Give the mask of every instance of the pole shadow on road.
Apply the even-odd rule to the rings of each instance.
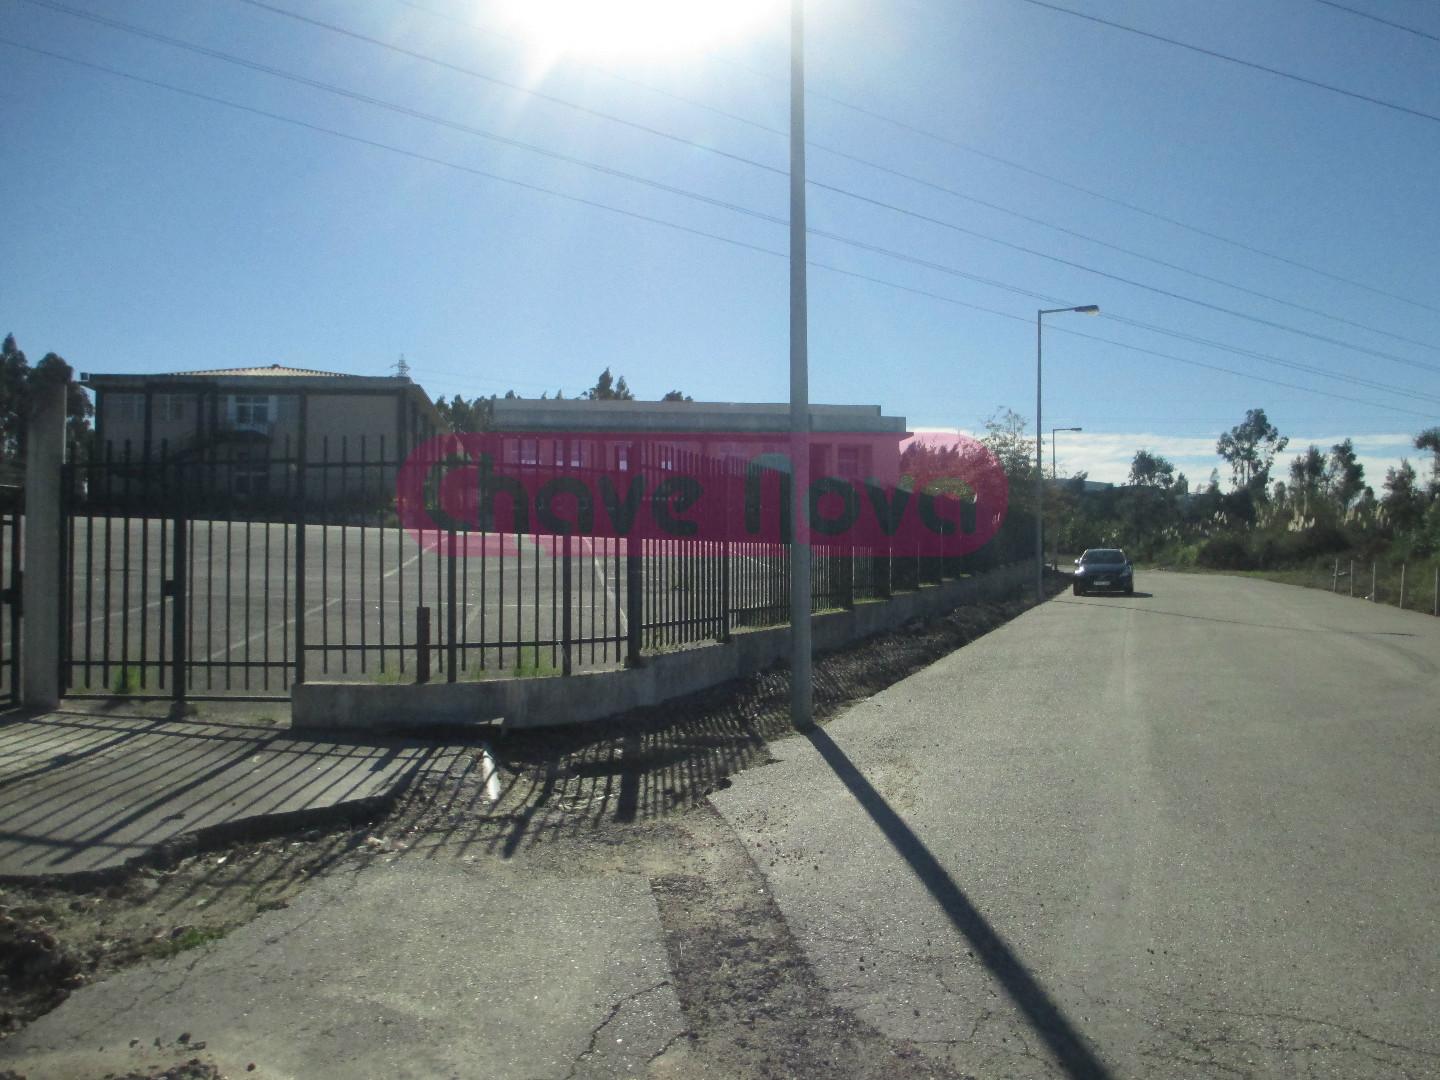
[[[1089,1080],[1105,1080],[1112,1075],[1051,997],[974,905],[922,840],[909,827],[822,728],[816,726],[802,732],[908,865],[1046,1044],[1067,1076]]]

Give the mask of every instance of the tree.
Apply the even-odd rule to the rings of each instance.
[[[590,400],[634,400],[634,395],[629,389],[623,374],[616,382],[608,365],[597,378],[596,385],[586,391],[584,397]]]
[[[1303,454],[1299,455],[1293,460],[1290,471],[1291,482],[1289,492],[1291,499],[1300,501],[1301,514],[1304,518],[1309,519],[1312,495],[1317,498],[1326,474],[1326,459],[1318,447],[1311,444]]]
[[[1415,448],[1421,450],[1429,450],[1432,454],[1432,475],[1429,484],[1429,494],[1431,498],[1440,498],[1440,427],[1431,427],[1421,432],[1415,436],[1414,443]]]
[[[27,398],[27,387],[30,371],[27,356],[18,348],[13,334],[6,336],[0,350],[0,456],[8,459],[19,457],[23,452],[22,438]]]
[[[1342,515],[1348,510],[1364,489],[1364,466],[1358,461],[1352,440],[1347,438],[1331,447],[1326,470],[1325,489]]]
[[[493,416],[492,403],[494,398],[478,397],[472,401],[467,401],[457,394],[448,402],[444,401],[443,397],[436,400],[436,408],[451,430],[456,433],[489,431],[492,426]]]
[[[1136,453],[1133,459],[1128,482],[1134,486],[1170,489],[1174,481],[1175,466],[1164,457],[1141,448]]]
[[[1269,484],[1269,476],[1275,457],[1288,446],[1289,438],[1281,436],[1262,408],[1248,410],[1244,421],[1221,436],[1217,442],[1216,453],[1231,466],[1234,486],[1238,490],[1248,490],[1262,497]]]
[[[48,353],[32,369],[12,336],[8,334],[0,348],[0,458],[16,462],[23,459],[25,451],[25,434],[32,402],[37,388],[47,384],[60,384],[66,386],[66,439],[71,446],[87,449],[92,433],[91,422],[94,412],[88,393],[75,381],[73,369],[56,353]]]
[[[684,394],[679,390],[671,390],[664,395],[661,400],[667,402],[692,402],[693,398],[690,395]]]
[[[1017,493],[1017,486],[1033,482],[1033,471],[1035,467],[1035,448],[1033,443],[1026,435],[1026,419],[1008,408],[993,414],[985,423],[986,435],[981,441],[998,460],[1005,472],[1011,488],[1012,501]],[[1020,490],[1028,491],[1027,487]]]
[[[1423,517],[1425,509],[1425,499],[1417,487],[1416,471],[1407,459],[1402,459],[1400,467],[1387,470],[1384,488],[1386,493],[1381,502],[1387,520],[1392,529],[1398,533],[1408,532],[1418,526]]]

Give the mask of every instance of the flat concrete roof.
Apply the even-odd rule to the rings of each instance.
[[[582,399],[541,400],[531,399],[496,399],[493,403],[495,428],[504,431],[784,432],[789,430],[789,405],[784,403],[597,401]],[[813,431],[903,435],[907,433],[905,417],[884,416],[879,405],[812,404],[809,409]]]

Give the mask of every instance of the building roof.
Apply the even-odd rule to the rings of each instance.
[[[110,389],[142,389],[148,387],[159,390],[179,385],[191,387],[228,381],[245,383],[248,387],[279,392],[281,387],[298,387],[313,388],[329,386],[394,388],[416,385],[408,377],[395,375],[373,376],[291,367],[278,364],[260,366],[181,371],[161,373],[81,373],[80,384],[93,388]]]
[[[758,432],[769,433],[789,431],[789,405],[784,403],[673,402],[566,399],[495,399],[492,406],[496,429],[503,431],[547,431]],[[906,435],[906,418],[883,415],[880,406],[811,404],[810,411],[812,431],[884,434],[902,436]]]
[[[356,377],[348,374],[311,369],[303,369],[284,366],[277,363],[262,366],[221,369],[195,370],[170,373],[175,376],[194,377],[233,377],[264,376],[295,377],[293,376],[348,378]]]
[[[149,391],[161,393],[260,393],[281,395],[313,393],[322,395],[396,393],[405,395],[417,402],[439,424],[439,415],[425,390],[406,375],[370,376],[272,365],[159,373],[80,373],[80,384],[92,390],[129,393]]]

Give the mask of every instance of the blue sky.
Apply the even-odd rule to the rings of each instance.
[[[786,4],[738,37],[674,55],[591,57],[558,54],[511,21],[499,0],[273,0],[273,5],[408,50],[412,56],[236,0],[64,0],[65,5],[610,170],[610,174],[164,44],[24,0],[5,0],[0,38],[312,124],[308,129],[1,44],[0,187],[6,254],[0,322],[34,358],[52,349],[86,372],[163,371],[273,363],[380,375],[402,354],[431,394],[580,392],[608,365],[645,398],[678,388],[700,399],[783,401],[788,391],[788,275],[786,251],[787,145],[788,104]],[[1119,481],[1140,445],[1168,455],[1196,481],[1209,475],[1216,436],[1259,405],[1298,448],[1354,436],[1376,488],[1415,432],[1440,421],[1440,122],[1300,85],[1017,0],[810,0],[807,60],[811,228],[904,256],[811,237],[811,399],[880,404],[915,427],[977,429],[1002,406],[1033,419],[1035,309],[1096,302],[1104,316],[1047,318],[1044,426],[1084,426],[1059,442],[1061,469]],[[1440,116],[1440,44],[1314,1],[1071,0],[1065,6]],[[1422,0],[1347,0],[1347,4],[1440,36],[1440,10]],[[475,174],[478,170],[551,190],[568,199]],[[339,139],[320,127],[407,152]],[[1194,229],[1284,257],[1282,262]]]

